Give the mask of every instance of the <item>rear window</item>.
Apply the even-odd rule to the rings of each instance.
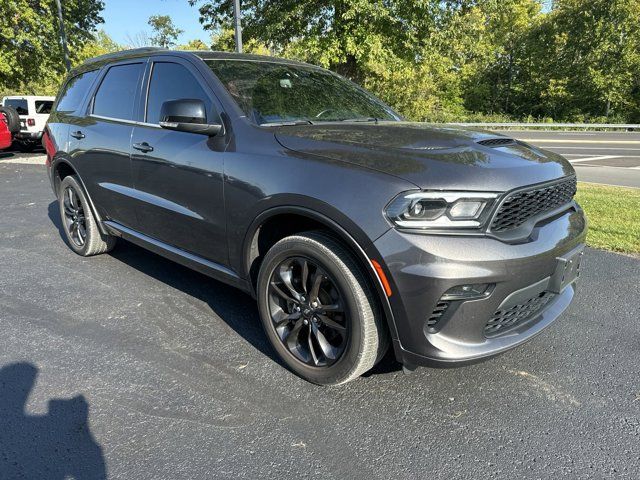
[[[26,99],[4,99],[4,106],[8,106],[12,107],[16,110],[19,115],[28,115],[29,113],[28,107],[28,103]]]
[[[39,114],[50,114],[52,109],[53,103],[53,101],[35,101],[35,105],[36,113]]]
[[[144,69],[144,65],[140,62],[135,64],[117,65],[110,68],[106,74],[95,96],[94,101],[93,114],[101,116],[115,119],[132,120],[134,115],[134,103],[140,77]]]
[[[98,70],[94,70],[83,73],[72,78],[65,85],[60,95],[56,109],[57,111],[68,112],[74,112],[80,107],[81,103],[94,80],[98,74]]]

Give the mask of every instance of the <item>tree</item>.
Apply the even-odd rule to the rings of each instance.
[[[222,51],[235,52],[235,34],[234,29],[231,25],[226,28],[218,29],[211,37],[211,49],[215,51]],[[270,50],[265,44],[253,39],[246,39],[243,43],[243,51],[246,53],[261,55],[270,55]]]
[[[155,15],[150,17],[149,16],[148,24],[153,28],[154,35],[151,39],[152,42],[161,47],[166,48],[173,47],[176,43],[177,39],[184,31],[176,27],[173,23],[170,16],[166,15]]]
[[[195,51],[202,50],[209,50],[209,48],[202,40],[198,39],[193,39],[195,40],[191,40],[184,45],[180,45],[176,47],[179,50]]]
[[[638,75],[640,71],[640,0],[556,0],[553,11],[549,15],[546,28],[548,48],[545,53],[556,59],[551,70],[552,79],[565,84],[571,98],[563,114],[587,114],[606,117],[616,114],[621,118],[640,118],[640,81]]]
[[[559,120],[582,120],[605,116],[621,120],[640,119],[640,0],[432,0],[243,0],[243,34],[247,43],[254,41],[270,53],[305,61],[329,68],[367,87],[410,119],[423,120],[460,120],[478,113],[520,118],[549,117]],[[233,3],[229,0],[187,0],[199,8],[201,24],[214,32],[212,49],[233,50]]]
[[[126,44],[128,48],[139,48],[148,47],[152,45],[152,39],[147,31],[142,30],[137,33],[132,35],[127,33],[126,37]]]
[[[48,0],[12,0],[2,2],[2,11],[0,15],[0,93],[8,93],[37,94],[54,93],[65,74],[64,58],[59,38],[59,27],[55,3]],[[92,40],[96,26],[103,22],[100,13],[105,6],[101,0],[64,0],[63,5],[63,15],[69,48],[72,62],[77,62],[79,54],[85,45]]]
[[[399,55],[408,53],[407,44],[408,32],[403,23],[407,15],[416,20],[414,28],[420,30],[425,17],[419,14],[429,10],[421,4],[438,4],[436,0],[416,2],[393,2],[361,0],[246,0],[241,3],[244,36],[280,51],[294,44],[300,47],[299,51],[305,49],[321,63],[357,81],[363,80],[362,62],[373,53],[371,48],[376,48],[383,44]],[[189,0],[191,5],[199,5],[202,25],[211,30],[224,29],[233,24],[233,2],[225,0]],[[407,7],[411,3],[415,3],[415,8]]]
[[[119,51],[124,48],[118,44],[103,30],[99,30],[93,37],[93,38],[86,43],[78,54],[77,58],[74,63],[74,67],[88,59],[98,56]]]

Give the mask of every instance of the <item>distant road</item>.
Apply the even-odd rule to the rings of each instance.
[[[572,163],[577,172],[578,180],[588,182],[640,188],[640,132],[571,132],[549,131],[500,131],[539,147],[553,151],[563,155]]]

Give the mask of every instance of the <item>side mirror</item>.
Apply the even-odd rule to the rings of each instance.
[[[223,131],[223,125],[220,123],[211,124],[207,122],[205,105],[203,101],[198,99],[180,99],[178,100],[167,101],[162,104],[160,115],[160,120],[159,125],[163,128],[171,130],[214,136]]]

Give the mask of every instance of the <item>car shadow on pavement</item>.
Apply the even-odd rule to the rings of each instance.
[[[151,277],[207,304],[216,315],[238,334],[264,355],[280,365],[285,366],[271,346],[262,328],[255,300],[245,293],[239,290],[126,241],[120,240],[110,256]],[[364,376],[388,373],[401,370],[401,365],[395,360],[391,347],[383,360]],[[62,226],[57,202],[52,202],[48,209],[49,218],[57,228],[62,239],[66,238]]]
[[[69,399],[54,399],[49,401],[47,415],[31,415],[25,412],[26,403],[36,380],[38,369],[30,363],[14,363],[0,369],[0,479],[60,479],[73,478],[78,480],[91,479],[106,479],[106,467],[101,446],[97,443],[89,429],[88,421],[89,405],[82,395]]]
[[[239,290],[179,264],[124,240],[119,240],[117,246],[109,255],[135,269],[171,287],[181,291],[207,304],[215,314],[239,335],[249,342],[254,348],[282,366],[282,363],[268,342],[261,326],[255,301],[247,294]],[[62,225],[57,202],[53,201],[48,205],[48,215],[51,221],[56,227],[62,239],[66,242],[66,238]]]

